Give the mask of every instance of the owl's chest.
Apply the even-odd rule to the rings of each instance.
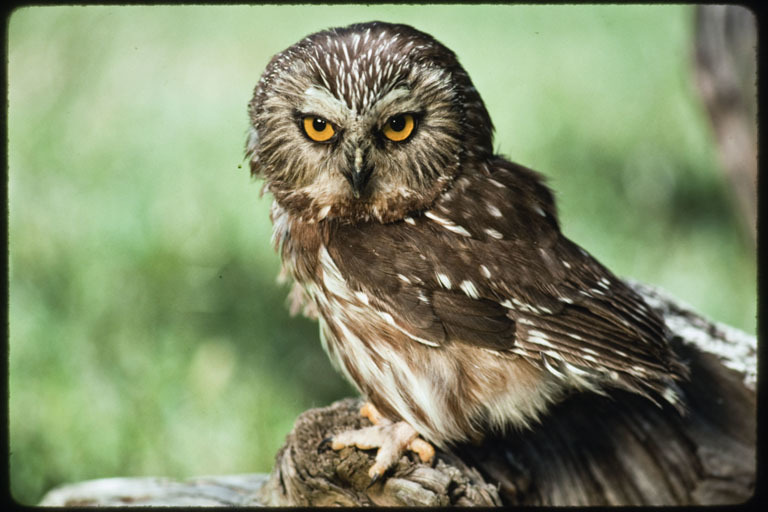
[[[532,367],[509,365],[516,356],[475,348],[466,343],[443,342],[415,329],[407,320],[413,312],[395,308],[397,297],[388,296],[382,278],[368,275],[376,270],[398,281],[399,275],[385,251],[368,251],[365,264],[377,267],[351,276],[344,272],[351,266],[355,269],[365,268],[363,264],[352,265],[349,260],[358,252],[340,252],[339,245],[350,246],[349,241],[335,239],[327,234],[307,233],[310,226],[282,221],[276,218],[275,244],[281,255],[285,269],[302,287],[308,299],[313,302],[317,311],[323,347],[336,368],[389,419],[403,419],[432,441],[463,439],[485,422],[501,425],[507,421],[510,411],[539,408],[538,402],[529,404],[532,391],[537,385],[538,377]],[[413,303],[417,306],[422,303],[417,297]]]
[[[423,389],[428,379],[420,377],[419,369],[425,367],[425,358],[434,356],[421,351],[419,347],[408,350],[403,349],[412,345],[389,313],[379,308],[370,290],[363,290],[352,284],[340,269],[327,247],[323,234],[308,234],[308,227],[294,222],[283,222],[282,218],[274,217],[274,243],[281,255],[285,270],[301,285],[308,299],[313,302],[317,311],[323,347],[334,365],[365,395],[376,402],[384,414],[403,417],[410,408],[403,397],[396,390],[403,388],[402,384],[416,379],[426,381],[418,383]]]
[[[387,366],[387,355],[398,342],[396,334],[384,319],[385,315],[371,304],[371,298],[365,292],[353,289],[332,258],[326,246],[322,245],[317,249],[315,273],[302,283],[307,294],[316,306],[320,320],[321,336],[323,346],[336,367],[343,371],[349,379],[365,392],[366,383],[381,377],[376,369]]]
[[[460,432],[456,419],[447,414],[446,397],[441,389],[455,388],[455,376],[448,371],[449,359],[444,351],[413,342],[390,314],[380,308],[370,291],[356,290],[348,284],[326,247],[322,246],[319,251],[317,276],[304,285],[317,307],[323,347],[338,370],[387,417],[393,420],[403,419],[434,439],[438,439],[440,432]]]
[[[329,336],[324,336],[324,346],[328,339],[347,339],[353,341],[359,337],[370,339],[370,332],[354,333],[353,330],[359,330],[361,325],[370,326],[369,330],[381,332],[383,319],[371,306],[368,295],[352,288],[331,256],[327,247],[330,235],[317,224],[308,224],[290,216],[275,203],[272,213],[273,223],[273,244],[280,255],[284,269],[304,290],[308,299],[314,302],[321,321],[322,331]],[[334,359],[334,346],[329,346],[325,348]],[[358,355],[362,356],[369,351],[362,347]]]

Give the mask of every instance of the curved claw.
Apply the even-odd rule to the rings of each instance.
[[[317,449],[317,453],[322,453],[326,451],[330,448],[333,441],[333,436],[330,436],[325,438],[318,444]]]
[[[375,473],[371,478],[371,479],[369,483],[366,488],[366,490],[369,489],[382,478],[382,473]]]

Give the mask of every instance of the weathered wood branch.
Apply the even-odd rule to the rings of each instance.
[[[659,408],[647,400],[628,393],[574,395],[554,408],[534,429],[488,439],[483,444],[456,446],[450,452],[439,451],[431,465],[422,463],[412,455],[403,456],[386,479],[369,487],[368,469],[373,462],[373,453],[350,448],[319,453],[317,448],[322,439],[339,431],[368,424],[358,413],[362,401],[348,398],[325,408],[309,410],[300,416],[279,453],[272,474],[205,478],[176,482],[165,479],[112,479],[81,483],[51,491],[43,501],[42,505],[280,505],[303,506],[328,505],[620,505],[735,504],[749,499],[754,492],[756,468],[756,338],[726,326],[709,322],[684,305],[647,286],[631,283],[664,318],[674,335],[673,346],[691,367],[691,380],[682,386],[690,412],[683,418],[671,407]]]
[[[87,481],[62,486],[48,492],[40,502],[40,506],[69,507],[102,506],[116,507],[135,506],[170,506],[177,507],[200,506],[204,507],[223,506],[260,506],[264,504],[260,491],[269,478],[268,474],[245,474],[220,476],[198,477],[183,481],[157,477],[109,478]]]

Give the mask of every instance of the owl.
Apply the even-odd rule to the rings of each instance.
[[[337,450],[347,446],[378,450],[369,476],[377,480],[408,449],[429,462],[436,447],[482,438],[486,433],[528,427],[542,420],[548,408],[573,393],[623,389],[685,409],[676,381],[687,378],[687,368],[670,349],[665,324],[643,300],[609,270],[561,233],[553,195],[540,174],[493,153],[493,126],[484,102],[454,53],[431,36],[406,25],[370,22],[313,33],[272,58],[259,80],[249,105],[250,128],[245,151],[253,175],[264,179],[264,190],[272,194],[273,243],[286,273],[294,282],[293,301],[318,319],[322,345],[334,364],[368,401],[361,411],[374,425],[337,434],[322,445]]]

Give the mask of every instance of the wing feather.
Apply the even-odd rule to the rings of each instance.
[[[490,175],[458,178],[453,190],[435,205],[433,216],[416,215],[408,222],[339,227],[330,251],[352,287],[375,297],[375,306],[389,313],[408,333],[441,346],[458,343],[516,353],[558,374],[610,375],[616,384],[643,393],[648,390],[663,392],[671,378],[684,378],[685,370],[668,347],[665,324],[636,293],[591,256],[559,232],[552,195],[533,172],[502,160]]]

